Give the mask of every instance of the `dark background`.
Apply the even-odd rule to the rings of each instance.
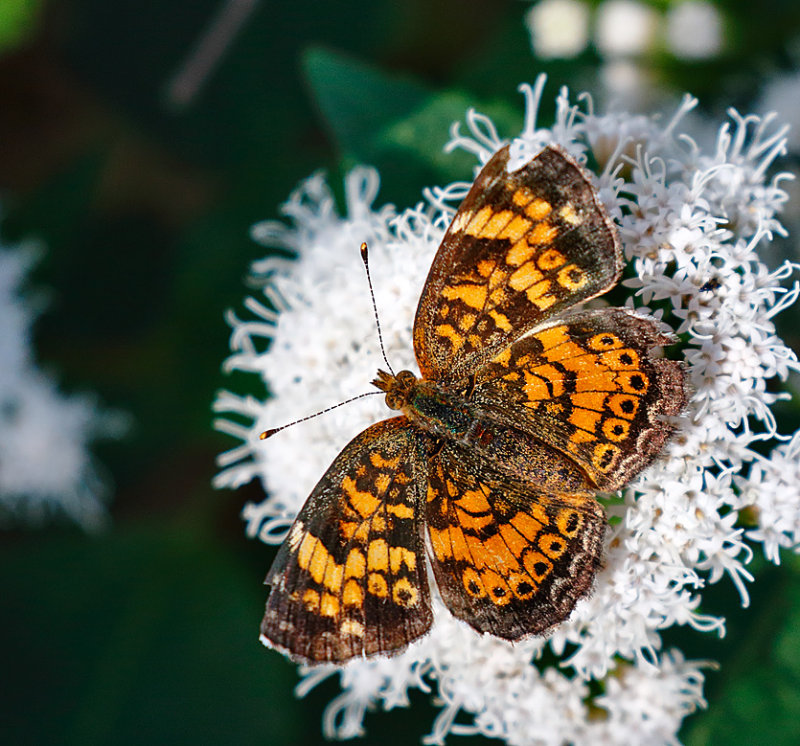
[[[257,484],[232,492],[211,490],[215,456],[233,443],[211,429],[210,403],[220,386],[260,394],[252,377],[227,379],[219,372],[229,337],[222,313],[242,300],[247,266],[264,252],[247,238],[250,224],[271,217],[299,180],[324,166],[336,188],[348,166],[365,161],[381,168],[380,203],[414,204],[423,186],[470,177],[471,158],[440,153],[450,126],[471,105],[491,114],[506,135],[518,131],[524,109],[515,87],[543,70],[551,74],[542,110],[546,122],[559,85],[591,89],[600,58],[590,49],[574,60],[544,63],[534,59],[522,21],[527,2],[456,0],[262,2],[256,7],[193,98],[183,105],[169,98],[169,83],[222,5],[215,0],[0,0],[0,183],[5,243],[35,236],[47,247],[30,285],[49,290],[50,305],[35,327],[39,364],[58,373],[65,391],[96,390],[107,404],[130,413],[134,425],[126,437],[93,448],[113,488],[111,528],[96,537],[58,521],[40,530],[19,526],[4,531],[0,543],[0,630],[2,637],[0,740],[10,744],[312,744],[321,741],[321,711],[340,689],[333,679],[299,702],[293,696],[296,668],[256,641],[266,591],[261,583],[275,550],[245,538],[238,514],[245,502],[263,497]],[[796,743],[800,716],[800,565],[788,553],[779,569],[755,559],[751,607],[743,612],[727,579],[705,593],[702,611],[728,616],[727,638],[673,629],[663,636],[691,657],[721,661],[720,672],[708,671],[709,711],[687,719],[681,737],[690,743]],[[797,66],[800,6],[793,0],[753,3],[731,0],[717,4],[726,15],[727,50],[712,61],[688,65],[659,50],[643,61],[666,88],[698,94],[704,110],[719,119],[730,104],[748,111],[769,78]],[[417,744],[437,714],[426,695],[414,693],[412,709],[367,715],[365,744]],[[30,10],[26,23],[4,35],[4,3]],[[777,408],[783,433],[800,427],[797,407]],[[781,319],[785,339],[797,340],[797,315]],[[413,120],[413,138],[399,139],[394,124]],[[452,736],[451,743],[483,741]]]

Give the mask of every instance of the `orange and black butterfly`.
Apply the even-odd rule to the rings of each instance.
[[[543,632],[567,618],[580,597],[587,593],[600,562],[606,520],[595,494],[620,488],[655,459],[673,429],[666,418],[680,413],[686,400],[685,373],[680,363],[658,357],[653,351],[673,341],[654,321],[619,308],[575,312],[573,307],[610,289],[618,280],[623,263],[617,232],[583,169],[559,148],[551,145],[515,172],[507,172],[508,148],[503,148],[483,168],[451,223],[435,257],[419,302],[412,336],[420,374],[379,372],[373,384],[385,393],[387,406],[401,414],[369,427],[345,447],[316,486],[295,521],[266,579],[272,587],[261,628],[261,641],[305,662],[342,662],[354,657],[397,652],[428,631],[432,623],[430,567],[440,596],[452,613],[478,631],[509,640]]]

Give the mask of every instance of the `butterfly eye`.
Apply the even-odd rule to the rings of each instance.
[[[416,376],[412,372],[407,370],[403,370],[397,374],[397,378],[398,382],[406,386],[413,384],[416,380]]]

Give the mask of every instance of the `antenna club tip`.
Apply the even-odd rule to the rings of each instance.
[[[269,429],[262,432],[259,436],[259,440],[266,440],[277,432],[278,428],[272,428],[274,429]]]
[[[360,246],[360,253],[363,260],[367,260],[366,259],[368,248],[367,244],[366,242],[362,242]]]

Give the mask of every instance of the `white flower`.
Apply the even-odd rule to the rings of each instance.
[[[118,435],[125,424],[120,416],[102,412],[93,397],[86,395],[63,396],[53,380],[37,368],[32,346],[31,329],[39,304],[22,296],[22,285],[34,261],[34,252],[24,248],[13,249],[0,247],[0,521],[19,520],[36,525],[53,515],[64,514],[87,530],[95,529],[103,525],[107,518],[103,501],[106,490],[93,463],[88,447],[95,438]]]
[[[583,0],[542,0],[531,7],[525,15],[525,23],[531,36],[531,45],[536,55],[543,59],[576,57],[588,46],[589,8]]]
[[[658,29],[659,18],[654,9],[636,0],[606,0],[598,9],[596,21],[595,44],[601,54],[611,57],[641,55],[652,48]]]
[[[788,134],[788,145],[793,152],[800,152],[800,72],[793,72],[773,76],[767,81],[758,106],[758,111],[766,114],[770,112],[777,112],[790,126]]]
[[[703,705],[701,663],[662,649],[661,630],[676,624],[722,635],[725,620],[697,612],[703,587],[727,576],[747,605],[749,542],[760,542],[773,562],[780,546],[797,550],[800,539],[799,435],[764,460],[753,447],[755,441],[780,439],[770,407],[781,396],[776,386],[799,366],[795,356],[776,335],[772,317],[797,299],[798,285],[784,286],[796,268],[787,262],[770,271],[764,261],[772,234],[784,231],[777,217],[786,198],[780,175],[769,177],[769,167],[785,146],[785,131],[768,120],[731,113],[711,148],[703,149],[679,128],[695,101],[687,96],[673,118],[635,117],[619,110],[596,114],[587,96],[574,105],[564,89],[557,98],[555,123],[545,130],[535,121],[544,83],[541,77],[535,87],[522,86],[527,102],[524,130],[511,141],[511,165],[520,165],[546,143],[555,141],[580,160],[590,153],[598,168],[594,185],[617,222],[629,267],[629,306],[659,315],[681,335],[693,396],[663,457],[622,491],[623,501],[608,508],[612,523],[594,590],[548,638],[532,638],[513,644],[474,632],[435,601],[433,630],[398,656],[305,670],[301,694],[326,676],[339,673],[343,692],[331,705],[324,724],[328,735],[351,736],[360,732],[367,709],[407,704],[407,689],[435,687],[442,708],[428,741],[440,744],[448,733],[478,732],[514,744],[674,743],[684,715]],[[273,543],[281,540],[294,515],[333,457],[357,431],[387,414],[371,397],[289,429],[263,444],[258,433],[362,392],[380,361],[373,317],[357,251],[361,240],[370,244],[376,294],[390,360],[398,367],[413,366],[411,326],[419,293],[438,242],[467,184],[429,190],[424,203],[395,215],[391,208],[372,208],[378,186],[375,172],[357,169],[347,179],[347,213],[339,217],[321,176],[311,177],[283,207],[292,225],[269,224],[256,230],[265,243],[296,253],[296,259],[268,259],[254,265],[253,279],[265,284],[262,299],[246,299],[247,319],[231,316],[233,352],[227,367],[259,373],[274,397],[263,400],[224,392],[217,398],[218,426],[243,442],[220,458],[219,485],[234,486],[259,477],[271,496],[244,510],[248,533]],[[468,150],[483,164],[504,142],[489,119],[470,111],[465,134],[455,125],[450,145]],[[543,655],[560,665],[539,666]]]
[[[669,49],[677,57],[689,60],[697,60],[715,57],[723,48],[723,25],[721,15],[714,3],[703,0],[684,0],[670,5],[667,14],[666,40]]]

